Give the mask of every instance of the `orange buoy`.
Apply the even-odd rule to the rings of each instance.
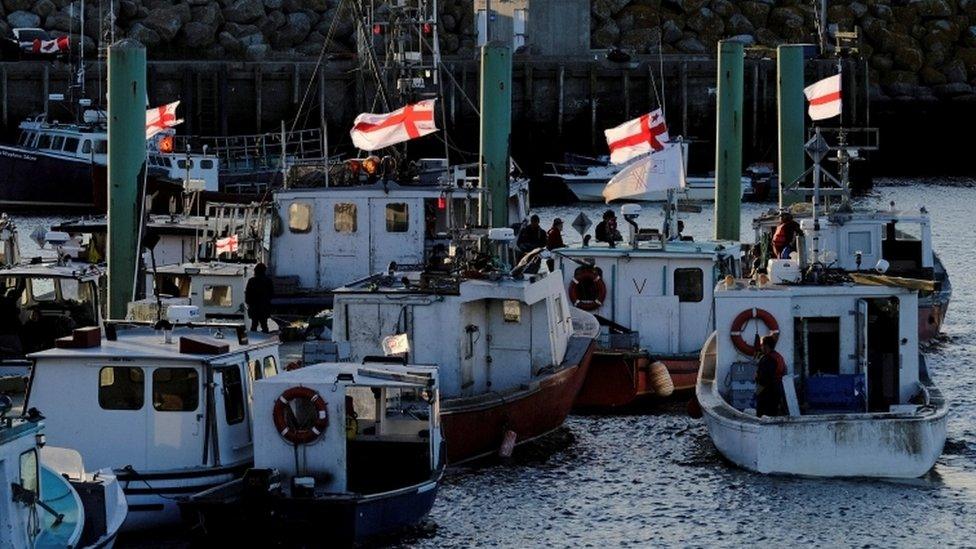
[[[701,407],[696,394],[688,401],[687,406],[687,412],[690,417],[694,419],[702,419],[703,413]]]
[[[657,361],[650,365],[650,380],[651,386],[659,397],[665,398],[671,396],[674,391],[674,384],[666,366],[663,362]]]

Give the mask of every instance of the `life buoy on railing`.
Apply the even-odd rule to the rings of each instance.
[[[568,295],[573,305],[583,310],[590,311],[600,308],[607,297],[607,287],[602,278],[602,271],[599,267],[581,266],[574,271],[574,277],[568,288]]]
[[[743,336],[743,330],[746,324],[752,320],[762,321],[771,334],[778,334],[778,324],[774,316],[770,313],[762,309],[755,308],[751,308],[741,312],[733,321],[730,330],[731,339],[735,347],[741,352],[749,356],[754,356],[758,350],[755,345],[748,343]]]
[[[317,439],[324,431],[328,424],[328,415],[326,402],[319,393],[312,389],[305,387],[293,387],[284,391],[276,400],[273,410],[273,419],[276,429],[282,437],[294,444],[307,444]],[[309,425],[295,425],[299,422],[291,408],[292,401],[297,399],[305,400],[307,404],[312,406],[314,415]]]

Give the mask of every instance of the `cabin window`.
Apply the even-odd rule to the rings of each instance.
[[[209,170],[214,168],[214,164],[213,160],[207,159],[205,159],[200,161],[200,168],[205,170]]]
[[[795,319],[794,334],[796,333],[794,355],[795,359],[794,363],[802,365],[807,376],[822,375],[838,375],[840,371],[840,319],[836,317],[809,317]]]
[[[205,285],[203,295],[204,306],[226,308],[233,306],[232,291],[231,285]]]
[[[20,482],[21,487],[34,493],[39,495],[39,476],[38,457],[35,448],[20,454],[19,464]]]
[[[674,295],[678,296],[680,302],[702,302],[704,295],[703,270],[698,268],[680,268],[674,270]]]
[[[407,232],[409,227],[409,216],[408,205],[404,203],[391,203],[386,205],[386,228],[387,232]]]
[[[100,408],[107,410],[137,410],[142,408],[144,403],[144,376],[141,368],[131,367],[105,367],[100,370],[99,377],[99,392],[98,396]]]
[[[153,405],[156,411],[177,412],[195,411],[198,407],[199,395],[199,377],[197,371],[192,368],[158,368],[153,371]]]
[[[505,300],[503,303],[503,311],[504,321],[508,323],[521,323],[521,303],[517,300]]]
[[[357,230],[357,208],[355,204],[351,203],[339,203],[334,205],[334,230],[338,233],[355,233]]]
[[[48,278],[34,278],[30,280],[31,290],[31,297],[36,301],[53,301],[56,299],[55,284],[54,279]]]
[[[194,163],[192,159],[188,161],[184,159],[182,159],[177,161],[177,164],[178,168],[183,170],[187,169],[187,165],[191,170],[194,166]]]
[[[307,233],[311,230],[312,224],[312,208],[310,204],[299,202],[295,202],[289,205],[288,214],[288,218],[289,230],[293,233]]]
[[[857,231],[848,233],[848,249],[850,254],[854,254],[860,252],[864,255],[873,255],[873,250],[871,232],[869,231]]]
[[[92,149],[92,144],[91,140],[87,139],[83,141],[82,149],[82,153],[86,154],[90,154]]]
[[[263,378],[262,374],[261,363],[259,360],[251,360],[249,363],[249,372],[251,380],[259,380]]]
[[[51,149],[58,151],[62,150],[63,145],[65,140],[64,136],[55,136],[52,140]]]
[[[275,376],[277,373],[277,367],[275,358],[272,356],[267,356],[264,360],[264,368],[263,377],[266,378]]]
[[[95,140],[95,148],[94,150],[95,154],[107,154],[107,141],[103,140]]]
[[[20,135],[18,142],[18,145],[22,146],[26,146],[32,134],[28,132],[22,132]]]
[[[222,391],[224,400],[225,417],[228,424],[232,425],[242,422],[245,416],[244,403],[243,385],[239,367],[234,366],[220,369],[223,381],[223,387]]]
[[[51,136],[47,134],[42,134],[38,140],[37,149],[49,149],[51,142]]]
[[[77,152],[78,147],[79,143],[79,138],[66,138],[64,142],[63,151],[73,153]]]

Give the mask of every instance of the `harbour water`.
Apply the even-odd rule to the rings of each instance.
[[[972,269],[976,180],[886,180],[864,202],[884,208],[892,200],[898,209],[914,209],[924,204],[933,217],[933,242],[952,278],[954,293],[942,339],[926,350],[929,369],[951,403],[946,449],[932,472],[920,479],[900,482],[767,477],[742,471],[724,462],[712,446],[702,423],[687,417],[683,400],[667,403],[638,415],[602,416],[572,416],[563,429],[547,439],[521,451],[511,461],[450,470],[434,508],[425,525],[386,543],[396,546],[445,547],[495,546],[512,547],[557,546],[721,546],[814,544],[820,546],[870,547],[922,545],[973,546],[976,528],[969,511],[976,502],[976,332],[976,270]],[[566,221],[565,240],[578,242],[581,238],[568,225],[582,209],[596,223],[605,207],[595,204],[537,209],[546,228],[557,215]],[[683,214],[685,234],[703,237],[711,234],[711,209],[698,214]],[[27,237],[36,225],[50,225],[52,218],[18,218],[23,254],[29,257],[37,246]],[[184,545],[184,540],[162,535],[123,539],[118,546],[140,547]],[[770,205],[745,204],[742,215],[742,237],[752,241],[751,218]],[[663,221],[659,206],[647,205],[638,223],[646,227],[660,227]]]

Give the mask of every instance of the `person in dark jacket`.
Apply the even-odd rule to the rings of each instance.
[[[781,355],[775,351],[776,339],[774,335],[767,335],[760,339],[761,352],[756,373],[756,412],[758,417],[767,416],[777,416],[782,415],[782,405],[784,397],[782,379],[786,372],[785,362]]]
[[[615,214],[612,210],[607,210],[603,216],[603,220],[595,227],[595,237],[598,242],[605,242],[613,246],[618,242],[622,241],[622,237],[617,227],[617,222]]]
[[[546,247],[547,241],[547,233],[540,225],[540,219],[538,215],[532,215],[530,219],[530,223],[519,232],[517,242],[517,246],[520,251],[524,253],[530,252],[536,249]]]
[[[554,219],[551,227],[547,233],[547,242],[546,247],[549,251],[565,247],[561,233],[563,226],[563,221],[558,217]],[[546,261],[550,272],[554,271],[555,261],[551,258]]]
[[[245,292],[245,300],[251,320],[251,331],[257,331],[260,324],[261,332],[269,333],[267,322],[271,311],[271,300],[273,296],[273,283],[266,273],[267,269],[265,264],[259,262],[254,269],[254,276],[248,280]]]

